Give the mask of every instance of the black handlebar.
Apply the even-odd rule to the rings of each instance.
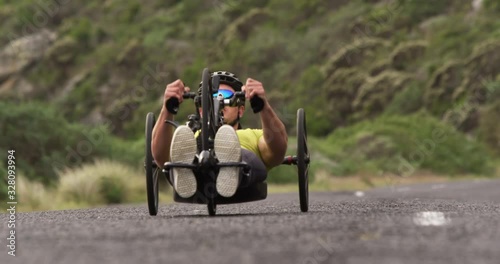
[[[173,97],[168,100],[167,99],[166,106],[167,110],[174,115],[178,113],[179,107],[179,101],[177,98]],[[259,112],[263,109],[264,105],[264,100],[257,96],[254,96],[250,101],[251,106],[254,113],[258,113]],[[183,96],[184,99],[194,99],[197,95],[197,93],[191,92],[187,93],[184,93]],[[236,92],[234,98],[232,99],[244,99],[245,97],[245,92]]]
[[[254,96],[250,101],[251,106],[254,113],[258,113],[263,110],[264,104],[264,100],[257,96]],[[235,94],[235,98],[239,98],[244,99],[245,97],[245,92],[236,92]]]
[[[254,96],[254,97],[250,99],[250,103],[253,111],[255,113],[259,113],[264,107],[264,100],[261,98],[257,96]]]
[[[179,102],[178,98],[172,97],[167,100],[166,105],[167,110],[174,115],[178,113],[179,107]],[[193,92],[187,92],[189,93],[184,93],[183,96],[184,99],[193,99],[195,98],[197,94]]]

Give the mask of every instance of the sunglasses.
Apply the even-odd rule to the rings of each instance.
[[[213,93],[213,97],[216,98],[221,94],[222,95],[224,99],[229,99],[233,97],[234,96],[234,92],[230,90],[220,89],[217,91],[219,92]]]

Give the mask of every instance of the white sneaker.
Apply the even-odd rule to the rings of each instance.
[[[234,128],[228,125],[224,125],[217,131],[214,142],[214,150],[219,162],[241,162],[241,146],[238,137]],[[222,196],[226,197],[230,197],[234,195],[239,185],[239,167],[223,167],[225,168],[220,168],[216,183],[217,192]]]
[[[171,162],[192,164],[196,154],[196,141],[193,133],[189,127],[181,124],[174,132],[170,148],[170,156]],[[174,178],[173,186],[178,195],[183,198],[188,198],[194,195],[197,189],[197,185],[196,178],[192,170],[187,168],[173,168],[173,180]]]

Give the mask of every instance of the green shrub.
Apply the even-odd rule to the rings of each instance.
[[[500,155],[500,123],[498,122],[500,115],[500,99],[499,101],[494,102],[489,105],[485,106],[480,112],[479,126],[478,130],[479,134],[479,138],[497,155]]]
[[[492,81],[485,84],[486,85],[487,93],[487,100],[486,98],[487,103],[494,103],[500,101],[500,74],[499,74],[496,79],[495,81]]]
[[[317,109],[324,117],[324,119],[320,121],[327,124],[329,129],[325,134],[320,134],[313,130],[311,131],[315,135],[319,135],[323,136],[330,132],[335,128],[348,125],[349,120],[354,111],[352,103],[358,95],[360,88],[365,82],[367,78],[366,74],[358,68],[344,68],[336,70],[323,84],[321,94],[324,96],[314,96],[319,103],[307,104],[311,108]],[[314,115],[311,120],[315,123],[319,122]]]
[[[124,202],[126,197],[126,187],[123,179],[116,177],[105,176],[100,179],[99,186],[99,192],[103,199],[106,204],[115,204]]]
[[[413,64],[416,61],[422,58],[428,46],[427,42],[423,41],[412,41],[406,42],[401,44],[397,46],[390,56],[393,68],[397,70],[408,70],[409,66]]]
[[[143,40],[143,45],[146,47],[153,47],[164,46],[164,44],[166,40],[168,35],[171,34],[171,29],[167,27],[160,29],[147,33]]]
[[[35,102],[28,104],[18,104],[7,102],[0,102],[0,130],[3,136],[0,139],[0,145],[10,149],[14,149],[18,154],[18,159],[17,168],[25,172],[28,179],[37,179],[47,183],[52,182],[57,178],[52,168],[52,163],[64,160],[64,156],[65,148],[69,146],[77,146],[78,140],[77,136],[84,126],[80,125],[72,125],[65,120],[54,108],[47,105]],[[4,153],[0,153],[0,157],[5,157]]]
[[[387,35],[392,35],[395,29],[394,26],[395,19],[400,11],[401,6],[397,3],[393,3],[385,5],[374,5],[366,15],[358,16],[355,22],[351,27],[351,32],[360,36],[366,36],[387,37]]]
[[[388,44],[385,40],[376,38],[363,38],[357,40],[342,48],[335,54],[329,58],[327,62],[322,66],[322,71],[325,76],[329,76],[334,73],[337,69],[342,68],[346,68],[358,66],[364,62],[374,58],[378,51],[382,50],[388,47]]]
[[[56,41],[47,51],[46,56],[56,63],[65,64],[71,63],[77,54],[78,48],[78,44],[76,40],[72,37],[66,36]]]
[[[428,49],[429,59],[436,59],[441,63],[445,60],[460,60],[469,55],[472,51],[473,45],[470,44],[480,42],[486,38],[489,38],[491,33],[486,29],[486,25],[478,26],[482,22],[474,23],[470,23],[463,19],[463,15],[449,15],[436,22],[429,30],[428,36],[430,40]]]
[[[107,157],[126,162],[137,166],[144,155],[143,148],[143,141],[136,143],[116,139],[111,136],[105,126],[87,127],[77,123],[70,123],[58,112],[54,106],[36,102],[28,104],[20,104],[0,102],[0,130],[3,135],[0,139],[0,144],[8,149],[14,149],[18,154],[18,169],[25,173],[28,180],[38,180],[44,183],[55,183],[57,176],[55,170],[67,167],[73,167],[100,157]],[[0,152],[0,157],[5,161],[6,154]]]
[[[463,77],[463,63],[452,61],[447,63],[440,68],[436,70],[429,81],[425,91],[424,100],[427,109],[437,116],[441,116],[444,112],[452,106],[454,94],[458,86],[462,83]]]
[[[281,166],[274,168],[270,171],[269,170],[267,181],[270,183],[280,184],[295,183],[298,181],[297,174],[297,170],[295,166],[291,166],[281,165]]]
[[[297,166],[293,165],[281,165],[271,169],[268,174],[267,181],[268,183],[283,184],[291,184],[298,183],[298,175]],[[296,156],[297,144],[296,137],[292,136],[289,136],[287,155]],[[310,166],[308,176],[309,174],[309,182],[314,181],[314,172],[316,167],[318,164],[313,158]],[[308,142],[309,149],[312,149],[311,142]]]
[[[27,78],[31,83],[37,83],[37,88],[35,92],[37,98],[46,98],[48,92],[52,90],[56,87],[62,83],[67,76],[63,70],[59,70],[55,67],[51,66],[49,59],[45,58],[46,59],[42,59],[42,63],[38,64],[33,67],[31,71],[26,74]]]
[[[57,196],[57,192],[54,188],[46,187],[42,183],[28,179],[23,175],[19,174],[16,181],[17,191],[19,206],[19,210],[22,211],[47,210],[51,210],[60,209],[56,207],[60,201]]]
[[[111,203],[133,202],[132,197],[137,197],[137,190],[136,186],[142,186],[141,191],[141,196],[145,198],[145,181],[139,176],[143,175],[142,171],[137,170],[130,166],[121,163],[104,160],[96,160],[93,164],[89,164],[73,169],[66,169],[58,173],[60,178],[58,189],[59,193],[67,203],[72,203],[88,205],[95,205]]]
[[[325,78],[318,66],[314,65],[306,69],[301,75],[297,85],[296,91],[293,97],[293,109],[304,108],[307,118],[309,133],[316,135],[325,135],[333,129],[333,124],[328,120],[332,113],[326,109],[329,105],[328,100],[321,96],[324,92],[312,93],[310,89],[323,87],[325,83]],[[290,126],[295,126],[295,118],[292,123],[288,124]]]
[[[121,20],[125,23],[133,23],[135,19],[139,13],[141,9],[141,4],[138,2],[131,1],[127,3],[127,6],[125,10],[121,16]]]
[[[500,13],[500,2],[499,2],[496,0],[484,0],[483,3],[484,8],[489,12],[493,12]]]
[[[90,75],[85,78],[82,82],[78,83],[74,89],[67,95],[61,106],[64,112],[66,119],[71,120],[78,121],[89,115],[89,109],[91,109],[97,104],[98,96],[98,91],[96,88],[98,84],[97,80],[94,76]]]
[[[15,9],[15,13],[13,16],[18,18],[16,25],[16,29],[26,28],[33,24],[33,21],[36,10],[32,8],[32,6],[26,3],[22,3],[24,4],[17,5]]]
[[[0,175],[2,175],[2,177],[0,180],[0,200],[5,201],[7,201],[8,196],[7,179],[7,173],[8,171],[6,170],[4,162],[3,161],[0,165]],[[3,205],[0,208],[4,208]]]
[[[260,24],[268,20],[270,16],[268,10],[255,8],[250,10],[246,13],[234,21],[229,25],[227,27],[221,35],[221,37],[218,41],[224,48],[231,42],[236,39],[245,40],[248,38],[254,28]]]
[[[358,120],[373,117],[383,112],[385,108],[392,100],[394,95],[403,90],[412,79],[411,75],[406,74],[394,71],[384,71],[384,72],[374,77],[367,79],[360,87],[355,99],[352,103],[352,106],[356,113],[354,117]]]
[[[81,47],[83,47],[87,48],[91,43],[93,35],[93,23],[88,18],[84,17],[78,19],[74,21],[69,32],[68,33],[69,36],[73,38],[80,43]]]
[[[409,0],[398,0],[398,4],[401,5],[401,12],[399,15],[400,23],[404,23],[409,27],[418,24],[426,18],[440,14],[445,12],[447,8],[454,4],[454,0],[431,1]]]
[[[395,115],[399,114],[400,115],[404,115],[413,113],[417,111],[422,108],[423,104],[423,98],[424,90],[423,85],[416,82],[410,82],[407,87],[400,92],[395,95],[393,99],[387,107],[384,113]]]

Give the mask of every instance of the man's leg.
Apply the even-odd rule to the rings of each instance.
[[[240,177],[241,181],[240,188],[244,188],[258,182],[262,182],[266,180],[267,176],[267,170],[265,165],[261,159],[254,153],[245,149],[241,149],[242,157],[242,161],[247,163],[251,168],[250,175],[246,176],[244,171],[241,169]]]
[[[218,159],[221,163],[232,162],[241,162],[241,148],[239,140],[234,128],[228,125],[224,125],[219,128],[215,136],[214,143],[214,150]],[[219,194],[224,197],[230,197],[234,195],[239,185],[239,167],[224,167],[219,169],[219,171],[216,182],[216,189]]]
[[[195,158],[196,152],[196,141],[193,133],[189,127],[183,125],[178,127],[175,131],[173,135],[170,151],[170,156],[171,162],[191,164]],[[182,168],[173,168],[172,170],[173,186],[175,190],[181,197],[186,198],[190,197],[197,191],[197,184],[195,176],[192,169]]]

